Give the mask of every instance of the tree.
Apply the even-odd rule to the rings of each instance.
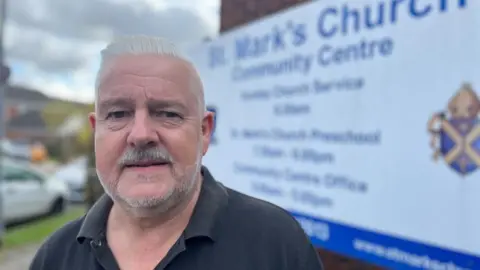
[[[42,112],[42,116],[49,131],[57,135],[60,127],[66,124],[66,121],[70,121],[75,118],[82,121],[81,128],[77,130],[73,130],[73,133],[63,134],[60,136],[61,141],[49,146],[49,154],[57,153],[57,158],[61,160],[67,160],[72,157],[89,153],[89,141],[92,133],[89,126],[87,114],[95,109],[93,104],[81,104],[58,100],[55,100],[46,105]]]
[[[48,129],[53,132],[59,128],[66,120],[70,116],[78,114],[82,114],[86,117],[88,113],[92,110],[94,104],[82,104],[59,100],[53,100],[47,104],[44,108],[42,112],[42,116]]]
[[[84,124],[82,128],[78,133],[76,137],[77,142],[85,149],[90,149],[90,146],[93,134],[90,124],[88,120],[87,115],[85,115],[85,120]],[[94,111],[94,104],[90,104],[88,108],[88,112],[90,112]]]

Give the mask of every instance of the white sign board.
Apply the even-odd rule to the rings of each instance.
[[[306,4],[233,31],[213,41],[190,49],[189,54],[199,71],[205,86],[207,105],[213,106],[217,114],[215,140],[204,161],[215,176],[229,187],[276,204],[290,211],[302,224],[315,245],[395,269],[480,269],[480,66],[480,0],[419,0],[349,1],[323,0]]]

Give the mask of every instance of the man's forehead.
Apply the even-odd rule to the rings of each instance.
[[[140,102],[143,104],[140,106],[155,107],[168,107],[172,108],[173,107],[186,111],[188,107],[192,106],[194,104],[187,104],[184,100],[172,98],[164,98],[150,97],[140,100],[126,96],[122,97],[119,96],[111,98],[106,98],[99,100],[99,110],[107,109],[113,107],[135,107],[139,104],[136,104]]]
[[[109,88],[126,86],[133,87],[146,87],[151,88],[156,86],[160,87],[177,88],[190,88],[192,79],[188,64],[179,59],[170,56],[132,55],[125,55],[113,59],[107,63],[108,65],[103,74],[99,87],[102,91]]]
[[[109,73],[125,74],[129,74],[148,77],[166,76],[175,77],[183,76],[184,77],[190,75],[189,64],[183,60],[172,56],[164,55],[158,55],[147,54],[143,55],[124,55],[115,57],[109,61]]]
[[[142,90],[146,92],[151,92],[157,90],[175,90],[179,91],[185,88],[189,88],[190,84],[185,82],[185,80],[176,80],[167,76],[144,76],[132,74],[112,74],[105,79],[101,86],[102,93],[130,92],[135,93],[135,90]]]
[[[192,82],[194,78],[191,73],[193,68],[189,63],[185,61],[172,56],[144,55],[125,55],[114,58],[107,62],[107,67],[99,85],[98,102],[99,105],[104,102],[110,100],[128,99],[137,101],[151,99],[183,101],[187,106],[194,105],[198,98],[194,91],[192,93]]]

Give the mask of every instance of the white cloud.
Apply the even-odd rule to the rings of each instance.
[[[22,73],[13,74],[12,79],[12,83],[22,85],[30,88],[39,90],[49,96],[70,100],[84,102],[92,102],[94,98],[94,90],[92,81],[94,80],[95,72],[91,69],[82,69],[71,72],[69,75],[58,76],[44,72],[33,65],[28,63],[20,63],[22,66]]]
[[[6,29],[6,51],[8,63],[13,67],[12,82],[37,89],[51,96],[80,101],[91,102],[94,97],[94,80],[98,68],[99,52],[113,35],[124,33],[142,33],[166,36],[183,45],[198,42],[204,35],[214,35],[218,30],[219,17],[218,19],[219,0],[178,0],[174,1],[144,0],[137,0],[135,6],[128,7],[124,4],[131,4],[131,0],[93,0],[78,2],[59,0],[16,0],[9,3],[10,11]],[[106,10],[99,10],[100,7]]]
[[[158,10],[166,9],[173,6],[178,7],[195,10],[203,19],[205,19],[209,26],[217,32],[219,28],[219,20],[220,0],[179,0],[173,1],[165,0],[161,1],[157,0],[143,0],[147,3],[154,8]],[[128,0],[121,0],[124,1],[130,1]]]

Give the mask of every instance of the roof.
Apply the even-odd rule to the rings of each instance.
[[[24,100],[42,102],[49,102],[60,101],[69,103],[74,105],[81,106],[87,106],[89,103],[78,102],[70,100],[67,100],[50,97],[40,91],[17,85],[6,85],[5,98],[7,99]]]
[[[26,87],[18,86],[7,85],[6,87],[5,94],[5,98],[8,99],[26,100],[33,101],[48,101],[50,98],[46,95],[38,91],[27,88]]]
[[[44,119],[40,110],[44,105],[37,107],[33,106],[32,103],[43,104],[47,104],[50,102],[54,102],[59,101],[69,103],[75,106],[88,106],[88,104],[80,102],[76,102],[53,98],[48,96],[42,92],[25,87],[16,85],[7,85],[5,89],[5,98],[7,99],[7,103],[14,104],[12,103],[24,104],[28,104],[29,110],[11,118],[7,123],[7,129],[16,131],[41,132],[48,132],[48,127]]]
[[[46,124],[41,114],[41,113],[34,111],[29,111],[27,112],[19,115],[15,117],[11,118],[7,124],[7,128],[20,129],[26,128],[31,129],[46,129]]]

